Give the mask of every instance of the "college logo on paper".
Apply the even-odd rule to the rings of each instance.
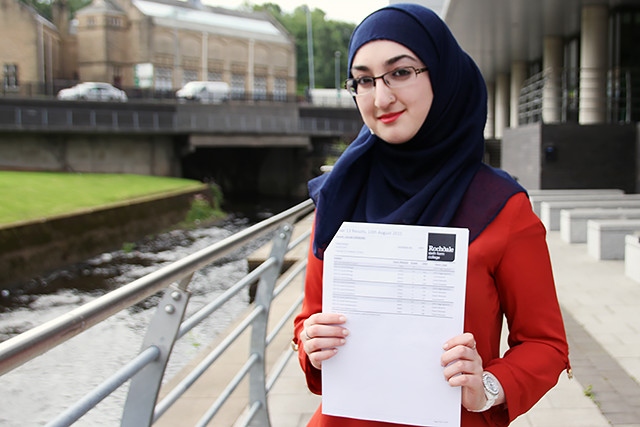
[[[455,251],[456,235],[454,234],[428,233],[427,260],[432,261],[438,261],[451,262],[455,260]]]

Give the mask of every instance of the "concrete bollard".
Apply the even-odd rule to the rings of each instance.
[[[636,233],[634,234],[625,236],[625,275],[640,284],[640,233]]]

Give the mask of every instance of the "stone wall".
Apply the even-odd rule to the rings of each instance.
[[[157,135],[59,134],[20,133],[4,134],[0,141],[0,168],[7,170],[27,170],[102,173],[127,173],[160,176],[181,176],[180,160],[177,156],[178,149],[174,137]]]
[[[558,124],[542,124],[538,123],[505,130],[502,145],[502,156],[501,167],[514,176],[528,189],[581,188],[619,188],[628,193],[640,193],[638,173],[640,166],[637,130],[634,124],[607,124],[579,125],[574,123]]]
[[[136,241],[148,235],[160,232],[184,220],[196,194],[202,194],[208,197],[207,188],[204,184],[200,189],[170,193],[152,197],[148,197],[76,213],[0,227],[0,286],[10,287],[17,282],[81,261],[104,252],[122,248],[124,243]]]

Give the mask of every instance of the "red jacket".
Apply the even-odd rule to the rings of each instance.
[[[469,253],[464,331],[473,333],[486,370],[491,372],[498,378],[504,390],[507,404],[496,406],[482,413],[473,413],[462,408],[461,427],[490,426],[506,426],[518,416],[526,412],[550,389],[556,384],[560,373],[569,367],[568,350],[563,322],[557,298],[543,224],[533,212],[528,198],[523,192],[512,197],[494,220],[470,245]],[[294,342],[303,329],[303,321],[312,314],[322,311],[322,278],[323,264],[310,250],[305,285],[305,296],[300,314],[294,320]],[[398,426],[393,424],[322,415],[319,407],[308,425],[328,427],[361,427]],[[299,352],[299,360],[309,388],[313,393],[322,394],[321,373],[311,365],[301,345]],[[503,317],[507,320],[509,331],[508,339],[509,349],[501,357],[500,348]]]

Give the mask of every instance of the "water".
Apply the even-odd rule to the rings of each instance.
[[[155,295],[97,325],[56,348],[0,377],[0,425],[25,427],[44,425],[71,405],[136,355],[139,350],[150,318],[161,295]],[[63,314],[95,298],[227,237],[278,210],[254,206],[253,216],[235,215],[220,225],[195,229],[174,231],[136,243],[134,250],[106,253],[46,276],[34,278],[21,286],[23,290],[18,292],[3,290],[0,309],[0,342]],[[267,240],[266,238],[250,247],[244,248],[195,274],[189,287],[192,294],[185,318],[225,291],[248,272],[246,256]],[[221,331],[227,327],[248,304],[248,294],[242,292],[220,310],[176,343],[166,371],[165,382],[177,373],[187,360],[192,358]],[[74,426],[118,426],[126,394],[126,384],[82,418]]]

